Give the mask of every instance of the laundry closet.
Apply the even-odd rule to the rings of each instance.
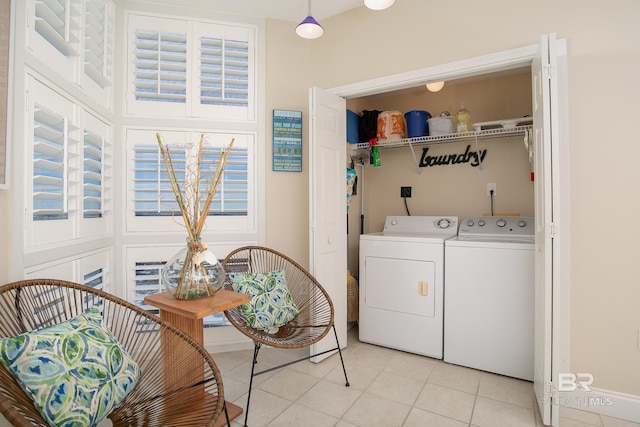
[[[358,274],[359,234],[382,231],[387,216],[394,215],[427,215],[454,215],[462,219],[491,213],[498,214],[512,214],[534,217],[534,184],[529,155],[522,133],[516,136],[478,138],[477,142],[473,139],[465,138],[461,140],[452,139],[442,143],[413,145],[401,144],[388,148],[379,148],[381,166],[373,167],[357,144],[346,143],[347,163],[353,157],[357,175],[356,192],[351,198],[348,213],[348,269],[354,276]],[[517,69],[446,82],[440,92],[430,92],[423,86],[346,100],[347,109],[356,113],[366,110],[396,110],[404,113],[414,110],[427,110],[434,118],[446,110],[454,116],[462,105],[470,112],[470,124],[532,116],[531,71],[529,66]],[[426,148],[426,155],[433,157],[466,153],[467,147],[472,151],[487,151],[480,165],[472,166],[473,162],[417,167]],[[497,186],[493,200],[487,194],[487,186],[491,182]],[[411,197],[405,200],[401,196],[401,187],[411,187]]]
[[[362,341],[442,359],[454,363],[524,379],[533,380],[533,303],[534,273],[533,263],[534,189],[533,160],[529,142],[532,119],[531,70],[524,68],[447,82],[441,91],[431,92],[423,86],[349,100],[346,107],[353,112],[382,110],[378,124],[388,116],[387,111],[406,112],[425,109],[430,117],[453,116],[462,108],[470,111],[469,132],[451,135],[441,132],[434,138],[404,138],[393,142],[383,140],[377,148],[369,148],[362,133],[356,145],[348,125],[347,160],[358,176],[348,209],[349,270],[361,278],[359,332]],[[489,231],[509,238],[507,243],[488,243],[481,237],[480,250],[466,248],[478,244],[466,242],[448,245],[449,241],[465,238],[456,236],[458,224],[469,235]],[[457,277],[456,272],[468,270],[467,265],[483,274]],[[455,268],[446,264],[448,251],[455,255]],[[422,220],[421,227],[412,229],[407,219]],[[471,292],[477,292],[473,303],[467,301]],[[523,238],[523,242],[516,244],[511,237]],[[447,295],[447,277],[451,279]]]

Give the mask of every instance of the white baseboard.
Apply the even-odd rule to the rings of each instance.
[[[640,423],[640,396],[632,395],[592,387],[590,392],[583,391],[567,392],[560,393],[559,404],[565,406],[623,420]]]

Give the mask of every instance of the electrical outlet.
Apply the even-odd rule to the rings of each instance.
[[[405,186],[401,187],[401,197],[404,198],[411,198],[412,187],[403,187]]]
[[[487,183],[487,196],[491,196],[491,195],[495,196],[496,194],[496,183]]]

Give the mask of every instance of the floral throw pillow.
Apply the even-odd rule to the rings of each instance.
[[[229,275],[234,291],[249,295],[250,299],[248,303],[241,305],[240,309],[244,316],[248,325],[256,329],[273,332],[293,319],[298,313],[298,309],[293,300],[286,284],[285,273],[282,268],[268,273],[230,273]]]
[[[99,307],[91,307],[78,316],[62,323],[12,337],[0,338],[0,362],[6,365],[45,419],[53,426],[77,427],[82,426],[95,426],[120,404],[133,389],[140,376],[140,368],[106,327],[102,327],[102,316]]]

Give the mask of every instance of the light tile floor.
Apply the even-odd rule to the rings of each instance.
[[[345,387],[344,376],[336,353],[318,365],[306,361],[255,377],[248,423],[249,427],[395,427],[499,427],[503,426],[526,427],[542,427],[535,403],[532,383],[450,364],[434,359],[359,342],[357,326],[349,330],[347,348],[342,351],[351,387]],[[222,373],[226,399],[244,408],[250,373],[252,350],[213,354],[214,358]],[[640,427],[640,425],[591,413],[562,407],[560,427]],[[308,350],[282,350],[262,348],[258,360],[259,368],[264,369],[308,354]],[[231,423],[233,427],[243,426],[244,413]]]

